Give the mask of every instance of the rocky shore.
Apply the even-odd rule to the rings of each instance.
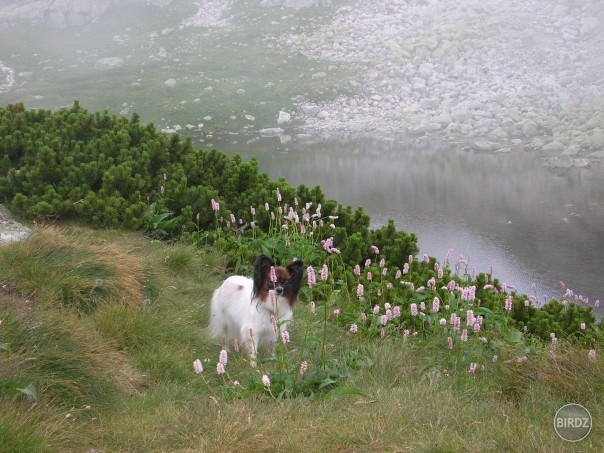
[[[352,5],[340,7],[327,26],[277,38],[291,49],[326,65],[350,67],[347,92],[325,102],[308,99],[299,101],[295,117],[303,122],[306,130],[315,133],[336,133],[370,135],[405,135],[415,137],[443,137],[467,142],[470,147],[479,151],[505,151],[516,148],[542,151],[552,157],[547,162],[552,166],[584,166],[595,161],[604,162],[604,3],[597,0],[466,0],[459,2],[440,0],[359,0]]]
[[[547,157],[546,165],[557,167],[586,166],[594,162],[604,164],[604,6],[603,0],[261,0],[245,3],[249,11],[264,10],[279,14],[280,19],[260,27],[260,42],[287,55],[304,55],[314,70],[299,75],[312,81],[313,88],[298,94],[296,85],[288,86],[293,104],[275,112],[275,126],[256,131],[260,135],[289,135],[296,127],[301,136],[411,138],[421,141],[427,138],[457,142],[481,152],[504,152],[516,149],[540,152]],[[0,27],[13,27],[21,23],[63,27],[94,22],[110,8],[144,3],[140,0],[31,0],[23,2],[10,0],[0,5]],[[249,26],[245,10],[231,0],[204,0],[197,2],[198,12],[182,21],[179,27],[162,29],[190,33],[190,27],[223,34]],[[95,59],[94,70],[106,72],[127,66],[128,57],[107,55]],[[14,89],[15,79],[30,73],[16,73],[0,59],[0,93]],[[156,7],[182,8],[186,4],[167,0],[147,0]],[[182,82],[172,77],[164,81],[164,87],[173,88]],[[166,59],[168,52],[161,47],[159,56]],[[296,16],[308,17],[306,21],[292,21]],[[175,126],[164,130],[174,132],[181,128]],[[281,24],[275,32],[269,24]],[[241,86],[236,92],[247,93]]]

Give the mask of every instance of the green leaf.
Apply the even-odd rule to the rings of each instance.
[[[38,396],[36,388],[31,384],[28,385],[28,386],[22,389],[21,388],[17,388],[17,390],[21,392],[28,397],[30,397],[33,401],[37,401],[38,400]]]
[[[517,329],[511,328],[506,332],[505,336],[509,343],[522,343],[523,341],[523,335],[521,331]]]
[[[325,399],[329,400],[343,396],[349,395],[353,395],[365,397],[369,396],[357,388],[353,387],[336,387],[328,392],[325,396]]]
[[[323,388],[329,385],[336,383],[337,381],[334,380],[329,377],[326,377],[321,383],[319,387],[319,388]]]

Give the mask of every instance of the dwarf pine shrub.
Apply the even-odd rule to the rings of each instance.
[[[0,201],[27,218],[48,218],[73,220],[97,227],[114,227],[134,230],[161,231],[161,237],[177,237],[184,233],[215,230],[217,218],[233,219],[232,227],[242,227],[238,220],[249,217],[250,207],[257,209],[252,221],[264,231],[271,227],[270,213],[262,207],[278,189],[284,205],[294,206],[299,199],[322,208],[321,218],[329,220],[330,229],[323,229],[324,237],[333,236],[339,244],[345,261],[353,264],[364,259],[364,244],[368,242],[391,244],[392,256],[414,254],[418,251],[416,236],[396,229],[393,223],[375,232],[369,230],[369,217],[361,208],[355,209],[327,199],[319,187],[309,188],[303,185],[295,188],[283,180],[273,181],[260,171],[256,159],[244,163],[239,156],[231,158],[218,151],[194,149],[189,139],[181,140],[177,134],[169,136],[156,130],[153,124],[142,125],[136,113],[129,119],[102,113],[89,113],[75,101],[72,107],[53,112],[46,110],[26,110],[22,103],[0,108]],[[216,212],[209,210],[211,199],[228,208]],[[209,245],[213,245],[213,236],[208,234]]]

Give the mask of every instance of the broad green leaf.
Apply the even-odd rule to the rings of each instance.
[[[32,401],[37,401],[38,397],[36,388],[31,384],[30,383],[27,387],[20,389],[22,388],[17,388],[17,390],[21,392],[25,395],[30,397],[34,400]]]
[[[326,377],[321,383],[319,387],[320,388],[322,388],[335,383],[337,382],[329,377]]]
[[[369,396],[355,387],[336,387],[328,392],[324,398],[329,400],[343,396],[349,395],[353,395],[365,397]]]

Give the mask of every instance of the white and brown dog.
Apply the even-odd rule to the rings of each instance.
[[[214,293],[211,302],[210,335],[215,339],[221,339],[225,346],[235,340],[248,351],[250,357],[254,362],[258,348],[265,346],[270,354],[274,354],[274,344],[277,339],[276,322],[282,332],[287,329],[287,323],[293,319],[293,308],[297,301],[304,273],[302,261],[297,260],[285,267],[277,267],[271,258],[263,255],[255,260],[253,279],[242,276],[229,276]]]

